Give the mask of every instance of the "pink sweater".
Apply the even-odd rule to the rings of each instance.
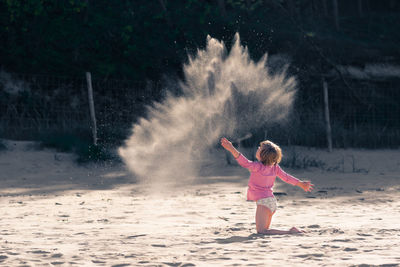
[[[256,201],[260,199],[269,197],[273,197],[273,189],[274,182],[277,176],[285,182],[293,185],[297,185],[300,180],[288,174],[282,170],[278,164],[270,166],[266,166],[259,162],[253,162],[249,160],[244,156],[241,153],[236,160],[241,166],[248,169],[251,173],[249,178],[247,196],[247,200]]]

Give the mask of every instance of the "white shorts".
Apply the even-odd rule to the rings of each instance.
[[[275,212],[277,208],[277,201],[275,197],[269,197],[267,198],[263,198],[256,201],[257,206],[258,205],[262,205],[270,209],[272,211],[270,212]]]

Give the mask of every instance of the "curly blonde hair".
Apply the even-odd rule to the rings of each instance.
[[[280,147],[274,143],[268,140],[260,142],[260,149],[261,147],[260,153],[260,157],[261,161],[264,165],[268,165],[268,166],[280,163],[280,162],[282,158],[282,152]]]

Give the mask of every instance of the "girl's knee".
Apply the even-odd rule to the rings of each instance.
[[[269,230],[265,227],[261,226],[257,227],[256,226],[256,230],[258,234],[264,234]]]
[[[268,233],[268,229],[264,229],[266,228],[258,230],[257,229],[257,234],[267,234]]]

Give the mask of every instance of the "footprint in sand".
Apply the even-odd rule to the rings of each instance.
[[[62,265],[66,262],[51,262],[52,265]]]
[[[146,234],[138,234],[140,235],[136,235],[128,236],[127,239],[133,239],[134,238],[146,236]]]
[[[30,251],[30,253],[37,254],[44,254],[45,255],[50,254],[50,252],[42,250],[33,250],[35,251]]]
[[[328,233],[329,234],[344,234],[344,231],[341,230],[336,228],[331,228],[333,229],[324,229],[318,230],[319,234],[320,235]]]
[[[325,256],[323,255],[325,254],[315,253],[313,254],[305,254],[295,255],[295,257],[306,258],[321,257]]]
[[[220,257],[217,259],[222,260],[230,260],[233,258],[227,257]]]
[[[371,234],[357,233],[357,235],[362,236],[374,236]]]
[[[106,262],[107,261],[93,260],[92,261],[93,263],[98,264],[105,264]]]
[[[231,227],[227,229],[229,230],[227,231],[238,231],[245,230],[245,228],[241,227],[243,228],[235,227]]]
[[[151,244],[151,246],[156,247],[161,247],[165,248],[166,246],[167,245],[159,244]]]
[[[241,242],[246,242],[246,243],[252,240],[252,237],[232,236],[233,237],[225,238],[219,238],[215,239],[216,242],[220,244],[225,244]]]
[[[353,248],[346,248],[342,251],[352,252],[350,251],[356,251],[359,249]]]
[[[336,239],[332,240],[332,242],[350,242],[353,240],[349,239]]]
[[[163,264],[170,266],[176,267],[174,266],[181,266],[182,263],[180,262],[173,263],[171,262],[163,262]]]

